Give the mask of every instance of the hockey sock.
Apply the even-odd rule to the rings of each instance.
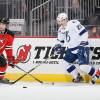
[[[74,65],[70,65],[68,66],[67,67],[67,72],[71,74],[72,75],[74,79],[76,79],[78,75],[78,72],[75,66]]]
[[[95,75],[93,77],[94,80],[99,79],[100,74],[100,70],[98,69],[99,70],[95,71]]]
[[[99,76],[100,76],[100,70],[99,68],[96,72],[96,75]]]
[[[0,79],[3,79],[5,74],[6,68],[7,70],[7,65],[5,66],[0,67]]]

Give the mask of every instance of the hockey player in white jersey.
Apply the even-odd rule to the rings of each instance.
[[[100,75],[98,74],[100,73],[99,69],[97,70],[93,67],[89,65],[89,50],[90,52],[88,38],[88,33],[84,26],[80,24],[81,23],[77,20],[71,20],[69,21],[66,13],[59,13],[57,18],[57,22],[60,27],[59,26],[58,32],[57,43],[54,48],[53,47],[54,52],[58,53],[58,54],[62,52],[62,47],[65,42],[67,42],[67,48],[66,53],[64,57],[64,61],[66,61],[67,72],[71,74],[74,78],[76,81],[77,79],[78,73],[77,69],[73,63],[74,61],[78,60],[79,66],[81,71],[85,72],[86,73],[92,77],[91,83],[94,84],[95,84],[97,78],[98,79]]]

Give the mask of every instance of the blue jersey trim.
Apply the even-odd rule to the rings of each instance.
[[[72,48],[67,48],[70,49],[72,51],[79,49],[80,45],[81,46],[85,46],[89,44],[87,40],[84,44],[85,45],[83,45],[81,42],[79,46]]]
[[[85,29],[83,30],[79,33],[80,36],[87,32],[87,30]]]
[[[78,45],[77,47],[72,48],[68,48],[72,51],[73,51],[78,49]]]
[[[74,65],[70,66],[67,70],[70,74],[73,70],[75,70],[76,67]]]

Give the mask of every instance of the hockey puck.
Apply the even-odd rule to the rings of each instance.
[[[28,88],[25,86],[23,86],[23,88]]]
[[[52,82],[52,85],[54,85],[54,82]]]

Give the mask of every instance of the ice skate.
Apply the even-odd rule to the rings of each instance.
[[[10,80],[6,78],[2,78],[4,79],[0,79],[0,83],[9,84],[10,84]]]
[[[96,80],[100,78],[98,77],[100,76],[96,75],[93,77],[92,78],[90,82],[90,84],[96,84]]]
[[[73,79],[73,82],[76,83],[83,83],[84,81],[83,77],[78,73],[78,75],[76,79]]]

